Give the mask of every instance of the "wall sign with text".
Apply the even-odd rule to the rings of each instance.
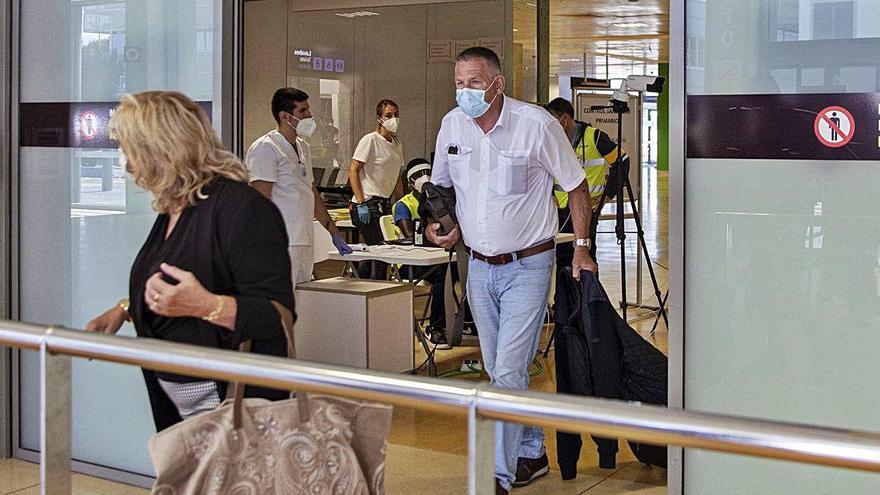
[[[298,48],[294,50],[294,59],[299,69],[305,69],[323,72],[344,73],[346,66],[345,60],[341,58],[331,57],[316,53],[311,50]]]

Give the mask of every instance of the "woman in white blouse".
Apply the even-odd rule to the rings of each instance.
[[[391,100],[383,99],[376,106],[376,129],[362,138],[354,152],[349,171],[349,179],[354,194],[350,208],[352,221],[368,245],[380,244],[383,240],[380,224],[380,217],[389,214],[392,200],[402,196],[403,186],[400,175],[405,165],[402,146],[397,136],[399,124],[399,106]],[[387,265],[380,262],[363,262],[358,270],[360,278],[386,279]]]

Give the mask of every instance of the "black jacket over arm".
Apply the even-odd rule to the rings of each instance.
[[[667,387],[668,365],[667,358],[627,324],[612,305],[600,283],[592,273],[583,271],[579,282],[573,279],[570,268],[563,268],[557,279],[557,293],[565,296],[558,299],[555,319],[556,331],[557,392],[662,405],[667,405]],[[582,442],[579,434],[557,432],[558,461],[563,479],[574,479]],[[629,442],[630,448],[640,461],[662,467],[666,466],[666,447]],[[600,466],[609,468],[615,466],[618,440],[593,437],[598,447]]]

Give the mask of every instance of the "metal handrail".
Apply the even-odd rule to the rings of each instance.
[[[150,339],[113,336],[0,320],[0,345],[40,351],[43,376],[43,436],[48,442],[58,435],[69,435],[69,425],[60,427],[48,417],[54,407],[57,416],[59,397],[56,388],[69,381],[69,356],[141,366],[154,370],[228,381],[239,381],[272,388],[324,393],[452,414],[467,415],[469,420],[469,494],[493,493],[491,456],[495,421],[499,420],[659,444],[665,444],[868,471],[880,472],[880,434],[874,433],[742,418],[591,398],[533,392],[518,392],[486,388],[482,385],[456,380],[441,380],[333,366],[303,361],[194,346]],[[67,359],[67,376],[56,365],[59,359]],[[66,455],[69,474],[69,450],[68,446],[54,457]],[[59,469],[43,467],[48,476]],[[43,463],[51,461],[44,452]],[[52,450],[47,442],[41,449]]]

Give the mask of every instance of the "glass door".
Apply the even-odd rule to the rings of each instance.
[[[119,151],[105,129],[113,108],[123,94],[160,89],[182,91],[217,116],[220,59],[218,19],[222,19],[222,0],[191,0],[84,1],[29,0],[20,6],[21,51],[20,86],[21,146],[19,151],[20,203],[20,318],[25,321],[84,328],[86,322],[128,294],[128,270],[154,219],[150,195],[136,187],[126,175]],[[73,365],[73,453],[75,460],[137,475],[153,475],[146,445],[154,430],[143,379],[138,368],[75,359]],[[21,352],[18,360],[17,455],[32,458],[39,444],[38,358],[34,353]],[[126,324],[120,334],[133,335],[133,328]]]
[[[684,398],[687,409],[865,430],[880,430],[876,386],[880,379],[880,321],[876,310],[880,302],[880,217],[878,125],[880,93],[880,2],[873,0],[688,0],[686,25],[687,155],[685,166],[685,283]],[[765,495],[871,494],[880,492],[880,475],[695,451],[685,453],[684,490],[686,494]]]

